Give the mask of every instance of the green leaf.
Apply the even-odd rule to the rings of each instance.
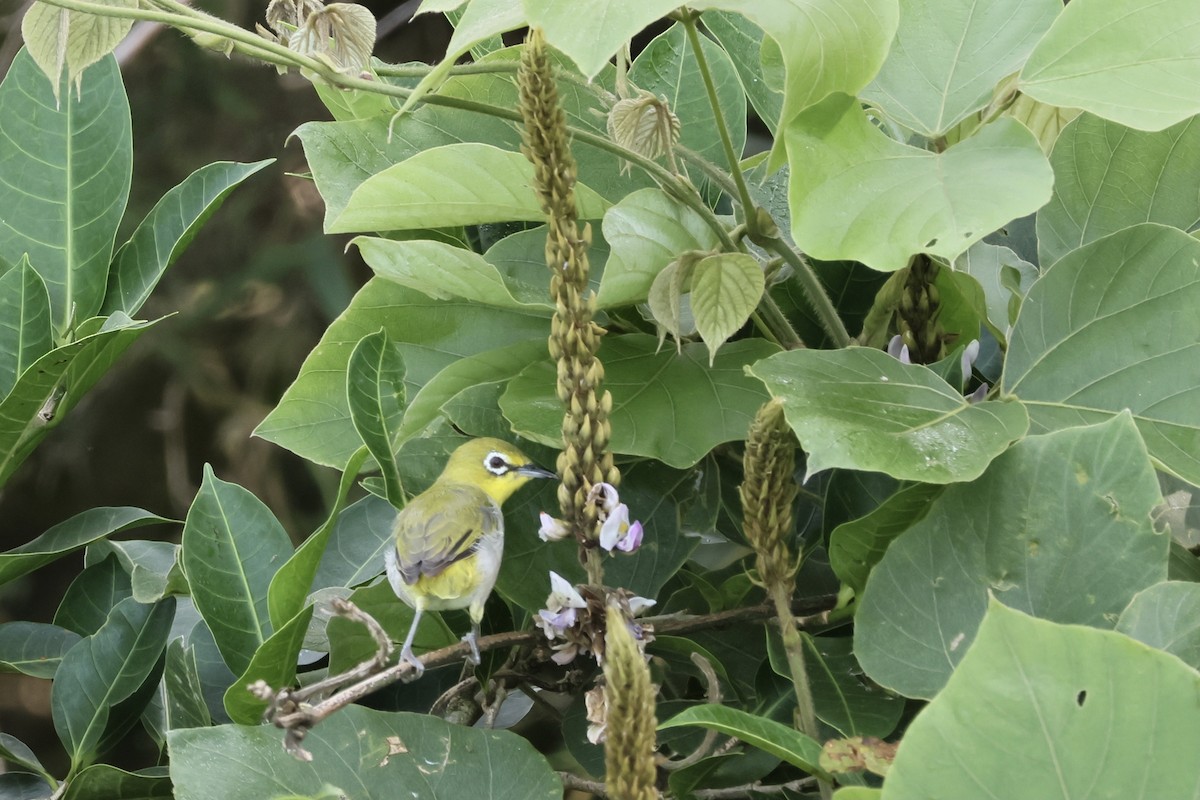
[[[27,258],[22,258],[19,265],[0,276],[0,399],[6,397],[24,371],[34,362],[53,348],[53,332],[50,316],[49,298],[43,280],[30,265]]]
[[[872,680],[908,696],[930,698],[940,690],[970,645],[991,595],[1013,607],[1053,621],[1109,627],[1136,592],[1166,578],[1168,537],[1153,530],[1149,512],[1160,500],[1156,478],[1131,419],[1124,415],[1104,423],[1025,439],[997,458],[982,477],[970,484],[951,485],[935,500],[926,517],[898,537],[872,572],[855,619],[855,653]]]
[[[752,256],[738,253],[725,253],[703,259],[696,264],[691,287],[691,306],[697,330],[709,349],[709,366],[713,364],[718,349],[745,324],[760,301],[765,290],[765,280],[762,269]]]
[[[170,594],[188,594],[188,584],[178,561],[180,546],[169,542],[155,541],[129,541],[117,542],[102,540],[89,547],[88,556],[89,563],[97,558],[103,558],[110,553],[114,554],[121,565],[129,575],[132,594],[138,602],[152,603]]]
[[[330,531],[328,541],[312,582],[312,590],[317,590],[330,587],[352,587],[367,582],[382,573],[384,568],[384,549],[391,540],[391,532],[397,511],[389,502],[373,495],[369,495],[347,507],[337,519]]]
[[[349,492],[356,482],[359,472],[370,452],[363,446],[350,459],[341,477],[335,501],[326,520],[316,532],[302,543],[272,577],[268,592],[268,602],[269,614],[273,627],[277,629],[300,613],[311,588],[331,534],[335,528],[346,505]]]
[[[1175,655],[1195,669],[1200,665],[1200,585],[1190,582],[1168,581],[1151,586],[1136,594],[1121,614],[1116,625],[1116,630],[1153,647]]]
[[[831,779],[818,765],[821,748],[819,743],[802,733],[775,721],[717,704],[706,704],[689,708],[657,726],[662,730],[687,725],[695,725],[736,737],[746,743],[759,748],[780,758],[790,764],[826,780]]]
[[[308,762],[296,759],[281,748],[281,733],[272,727],[226,726],[170,732],[168,739],[171,773],[177,800],[208,800],[213,797],[271,798],[292,795],[315,795],[332,785],[353,793],[356,800],[392,800],[401,786],[426,800],[455,800],[478,796],[501,800],[560,800],[563,786],[546,761],[527,741],[510,732],[476,729],[448,723],[425,714],[387,713],[351,705],[323,722],[306,736],[304,746],[314,757]]]
[[[1086,113],[1069,124],[1060,135],[1050,159],[1056,178],[1051,202],[1037,213],[1038,254],[1041,264],[1049,266],[1071,250],[1139,222],[1156,222],[1190,231],[1200,223],[1200,200],[1189,177],[1200,171],[1200,122],[1194,117],[1152,134],[1133,130]]]
[[[171,641],[167,646],[163,679],[159,689],[163,707],[164,731],[194,727],[207,727],[213,723],[206,705],[196,658],[196,647],[180,638]]]
[[[5,208],[5,224],[0,227],[0,261],[16,265],[24,253],[44,280],[49,294],[54,324],[59,332],[94,315],[101,308],[116,232],[128,197],[132,166],[132,141],[130,111],[115,58],[106,57],[83,75],[86,91],[65,91],[60,105],[52,86],[27,52],[18,54],[0,88],[0,147],[7,155],[0,163],[0,208]]]
[[[952,261],[974,243],[1011,220],[1033,212],[1049,199],[1054,175],[1036,140],[1025,127],[1009,119],[999,119],[964,141],[936,154],[891,139],[870,121],[856,98],[838,93],[795,118],[784,130],[791,173],[790,192],[793,238],[813,258],[828,260],[859,260],[878,270],[891,271],[903,268],[914,253],[929,253]]]
[[[404,381],[405,371],[403,357],[388,338],[386,329],[381,329],[375,333],[364,336],[353,349],[347,365],[347,396],[352,422],[360,437],[381,470],[388,500],[398,508],[403,507],[405,500],[400,481],[393,441],[393,435],[399,424],[406,398]]]
[[[0,757],[7,761],[9,767],[16,766],[23,768],[47,778],[51,777],[32,750],[23,742],[10,734],[0,732]]]
[[[638,334],[606,338],[599,356],[605,365],[605,388],[611,391],[613,400],[611,449],[616,453],[650,457],[677,468],[691,467],[718,444],[744,439],[758,407],[766,400],[766,394],[742,371],[745,366],[776,351],[774,346],[760,339],[741,340],[725,346],[709,368],[704,345],[684,344],[681,353],[657,351],[657,341],[651,336]],[[554,395],[555,367],[548,360],[535,363],[511,381],[501,399],[501,408],[518,435],[552,446],[561,442],[562,407]]]
[[[1021,74],[1019,90],[1049,105],[1078,108],[1140,130],[1161,130],[1200,112],[1200,98],[1194,89],[1200,80],[1200,52],[1196,51],[1193,33],[1200,21],[1200,7],[1189,0],[1165,0],[1148,4],[1139,0],[1092,0],[1067,6],[1031,54]]]
[[[878,105],[896,122],[930,139],[940,137],[991,101],[994,87],[1006,76],[1018,70],[1063,7],[1058,0],[903,0],[899,26],[887,58],[875,79],[860,95],[865,101]]]
[[[129,507],[101,507],[90,509],[54,526],[33,540],[0,554],[0,584],[6,583],[35,570],[67,554],[112,534],[139,527],[169,521],[143,510]]]
[[[977,241],[954,262],[954,270],[969,275],[979,283],[984,295],[986,315],[989,326],[999,340],[1006,341],[1008,332],[1016,316],[1016,311],[1033,282],[1040,274],[1036,266],[1022,259],[1010,248]],[[1009,275],[1014,277],[1016,281],[1009,281]]]
[[[497,307],[524,310],[545,309],[547,313],[554,308],[544,287],[541,292],[544,299],[534,303],[518,300],[507,285],[499,270],[477,253],[441,242],[426,240],[397,241],[389,239],[359,236],[351,242],[359,248],[364,260],[379,276],[419,291],[432,298],[442,300],[458,298]]]
[[[79,327],[75,341],[50,351],[25,370],[6,398],[0,404],[0,485],[4,484],[39,443],[86,394],[124,351],[153,323],[132,321],[123,313],[106,319],[94,318]]]
[[[368,281],[341,316],[333,322],[301,368],[299,377],[254,433],[319,464],[342,469],[360,444],[346,402],[346,365],[353,348],[363,336],[385,328],[390,339],[399,344],[405,362],[407,391],[410,397],[442,369],[456,360],[532,338],[544,341],[549,329],[544,317],[485,307],[463,301],[435,301],[418,292],[378,278]]]
[[[711,251],[719,247],[719,238],[698,213],[672,198],[659,188],[638,190],[623,198],[605,214],[603,225],[604,237],[611,249],[596,300],[598,308],[612,308],[646,301],[655,276],[686,251]]]
[[[1030,290],[1011,336],[1001,387],[1004,393],[1018,396],[1028,409],[1035,432],[1100,421],[1129,408],[1152,457],[1164,468],[1193,484],[1200,484],[1200,318],[1194,311],[1200,304],[1200,242],[1179,230],[1154,224],[1143,224],[1122,230],[1079,248],[1056,262]]]
[[[83,770],[70,781],[62,800],[152,800],[172,800],[172,784],[164,768],[153,767],[135,772],[129,772],[107,764],[95,764]]]
[[[698,10],[719,8],[742,13],[765,31],[778,43],[787,71],[783,121],[833,92],[856,93],[870,81],[882,64],[897,25],[897,4],[892,0],[702,0],[689,6]],[[553,0],[525,0],[529,23],[544,29],[548,42],[572,58],[587,77],[595,76],[620,47],[649,24],[677,7],[673,0],[591,0],[564,5]],[[580,19],[592,20],[592,24],[579,25]]]
[[[132,316],[140,309],[167,269],[189,245],[199,230],[221,206],[226,198],[242,181],[272,163],[274,158],[252,163],[216,162],[196,170],[181,183],[166,193],[138,226],[129,240],[119,248],[114,257],[102,309],[104,314],[121,311]]]
[[[534,179],[533,166],[522,154],[486,144],[462,143],[441,146],[425,150],[365,180],[351,195],[343,212],[327,226],[327,232],[384,231],[525,220],[540,222],[546,217],[532,188]],[[610,204],[582,183],[576,183],[575,188],[579,216],[583,219],[600,219]]]
[[[1161,798],[1194,796],[1197,778],[1188,760],[1200,744],[1200,732],[1191,723],[1200,692],[1197,673],[1174,658],[1151,649],[1120,634],[1035,619],[992,600],[974,643],[944,690],[912,721],[884,784],[888,800],[955,800],[987,794],[994,797],[1065,798],[1093,796]]]
[[[713,163],[726,163],[715,115],[697,61],[689,43],[685,27],[677,22],[645,46],[631,65],[628,78],[634,85],[666,100],[671,111],[677,115],[681,123],[679,143],[695,151]],[[733,62],[720,46],[706,37],[699,36],[717,96],[718,107],[732,139],[734,152],[742,153],[746,138],[746,97]]]
[[[848,637],[814,637],[805,635],[804,640],[806,647],[807,668],[816,716],[823,722],[838,730],[844,736],[872,736],[882,738],[892,733],[899,722],[905,706],[904,699],[884,691],[864,679],[863,672],[852,651],[852,639]],[[785,671],[783,677],[790,678],[790,672]]]
[[[132,596],[131,580],[115,555],[111,555],[98,562],[86,567],[69,586],[54,616],[54,624],[72,631],[82,636],[92,635],[103,625],[112,609],[120,601]]]
[[[736,69],[748,100],[773,136],[778,125],[783,103],[783,94],[768,84],[763,75],[764,71],[761,55],[764,41],[764,31],[741,14],[717,11],[710,11],[701,16],[704,25],[720,44],[728,55]]]
[[[255,651],[246,668],[225,693],[224,704],[226,711],[233,722],[248,725],[260,723],[268,703],[249,693],[248,687],[259,680],[276,689],[292,685],[296,676],[297,659],[314,612],[311,604],[277,630]]]
[[[397,446],[422,433],[442,417],[443,409],[450,401],[472,387],[507,380],[517,375],[531,363],[546,355],[546,342],[536,339],[516,343],[509,346],[486,351],[451,363],[422,385],[405,411],[395,442]]]
[[[0,624],[0,672],[17,672],[37,678],[52,678],[62,658],[70,648],[80,640],[80,635],[67,629],[44,623],[14,621]]]
[[[1012,402],[985,401],[972,404],[926,366],[905,364],[881,351],[856,347],[833,351],[796,350],[782,353],[750,366],[749,373],[763,381],[773,396],[783,399],[785,415],[807,454],[807,477],[831,467],[883,472],[898,479],[937,483],[968,481],[978,477],[991,461],[1027,432],[1028,419],[1022,405]]]
[[[292,553],[291,543],[286,533],[267,507],[245,488],[217,479],[210,465],[205,465],[202,485],[188,513],[182,536],[182,561],[196,607],[209,627],[225,661],[235,673],[245,673],[253,655],[268,637],[272,629],[267,606],[268,588],[273,575]]]
[[[935,484],[915,484],[897,492],[868,514],[837,526],[830,535],[828,549],[831,568],[840,580],[860,595],[865,587],[870,572],[883,556],[888,546],[906,530],[923,519],[929,510],[931,502],[941,494],[942,487]]]
[[[153,605],[143,605],[128,597],[115,606],[104,625],[93,635],[79,642],[63,659],[55,676],[51,700],[55,728],[70,757],[72,775],[92,762],[106,727],[112,708],[133,694],[153,670],[166,643],[174,613],[175,601],[169,598]]]

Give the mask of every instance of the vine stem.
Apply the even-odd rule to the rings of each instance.
[[[783,645],[797,700],[796,719],[799,730],[819,743],[821,740],[805,662],[803,641],[796,618],[792,615],[790,592],[791,587],[789,580],[768,587],[769,595],[775,607]],[[833,788],[825,781],[819,781],[819,788],[823,800],[830,800]]]
[[[815,312],[822,327],[830,337],[836,347],[841,348],[848,347],[851,343],[851,337],[815,271],[805,258],[793,249],[780,237],[760,239],[759,245],[777,255],[793,268],[794,275],[804,294]]]

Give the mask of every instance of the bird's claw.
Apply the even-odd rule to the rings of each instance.
[[[481,655],[478,646],[475,631],[470,631],[462,637],[462,641],[468,644],[471,651],[469,659],[474,665],[478,666],[481,662]]]
[[[402,652],[400,657],[401,663],[407,663],[413,667],[413,672],[410,680],[415,680],[421,677],[425,669],[423,662],[412,652],[411,648],[405,648]]]

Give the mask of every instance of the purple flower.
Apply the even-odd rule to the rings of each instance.
[[[547,542],[557,541],[561,540],[567,536],[569,532],[564,521],[554,518],[545,512],[540,512],[540,518],[541,526],[537,532],[542,541]]]

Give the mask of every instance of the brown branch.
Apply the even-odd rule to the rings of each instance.
[[[384,660],[378,652],[374,658],[341,675],[334,676],[304,689],[294,690],[287,688],[276,691],[259,682],[252,689],[256,696],[268,701],[267,719],[285,731],[285,749],[303,760],[311,760],[311,755],[299,745],[309,729],[333,713],[397,681],[407,681],[415,678],[413,666],[405,661],[384,668]],[[672,614],[640,619],[640,624],[656,634],[674,635],[741,624],[767,621],[775,616],[774,605],[762,604],[703,615]],[[531,645],[545,640],[541,631],[513,631],[481,637],[477,642],[480,652]],[[471,651],[466,642],[460,643],[424,654],[421,659],[426,669],[435,668],[464,660]],[[792,610],[799,616],[814,616],[819,622],[836,601],[836,594],[796,600]],[[349,680],[358,681],[313,705],[306,701],[334,685],[343,684]],[[368,624],[359,617],[338,608],[338,612]]]

